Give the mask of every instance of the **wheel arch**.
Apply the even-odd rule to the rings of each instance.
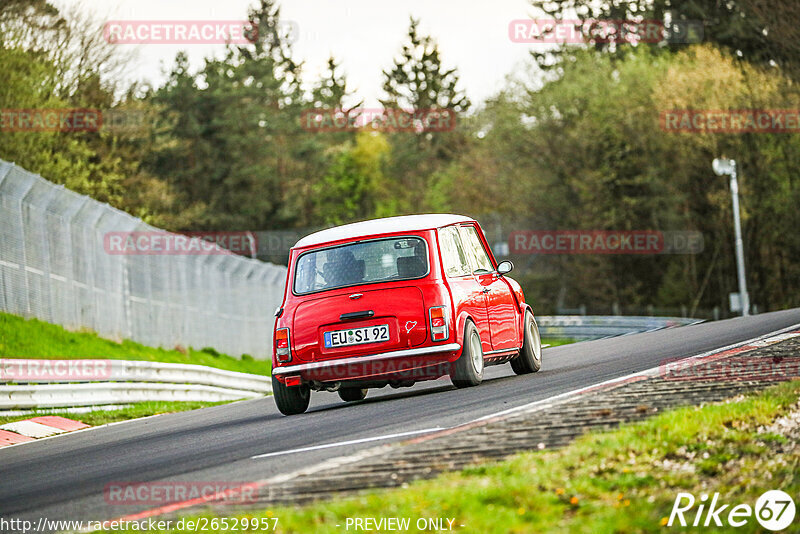
[[[523,303],[519,320],[518,326],[519,340],[518,338],[519,345],[521,348],[524,341],[524,324],[526,312],[530,312],[535,321],[535,316],[532,307],[527,303]]]
[[[464,339],[464,334],[467,321],[471,321],[475,324],[474,320],[468,312],[463,309],[459,314],[456,319],[455,326],[455,341],[460,344],[463,349]]]

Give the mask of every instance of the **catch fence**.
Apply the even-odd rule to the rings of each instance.
[[[110,232],[163,232],[126,213],[52,183],[13,164],[0,160],[0,311],[36,318],[72,329],[90,329],[102,336],[114,339],[130,339],[147,345],[171,348],[178,346],[199,348],[208,347],[236,356],[249,354],[257,358],[270,357],[274,311],[281,301],[287,268],[243,257],[218,248],[211,254],[115,254],[108,251],[103,238]]]

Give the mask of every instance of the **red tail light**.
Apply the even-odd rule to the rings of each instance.
[[[437,306],[429,309],[429,313],[431,337],[433,341],[442,341],[448,339],[449,335],[448,318],[448,308],[445,306]]]
[[[276,330],[275,337],[275,354],[279,362],[287,362],[291,360],[291,356],[290,335],[289,328],[280,328]]]

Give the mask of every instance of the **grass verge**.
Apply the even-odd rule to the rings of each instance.
[[[572,344],[578,341],[574,339],[564,338],[542,338],[541,341],[542,345],[549,345],[550,347],[554,347],[558,346]]]
[[[246,356],[240,359],[223,354],[209,348],[198,350],[191,348],[176,350],[149,347],[129,340],[118,342],[100,337],[96,333],[88,331],[71,332],[60,326],[33,319],[26,319],[15,315],[0,313],[0,357],[5,358],[60,359],[111,359],[132,360],[203,365],[231,371],[265,375],[269,375],[271,365],[270,361],[256,360]]]
[[[561,450],[522,453],[500,463],[483,465],[419,482],[402,489],[372,492],[362,496],[318,503],[303,507],[263,510],[238,517],[279,518],[277,530],[284,533],[343,532],[348,518],[411,518],[411,532],[418,518],[453,518],[456,531],[489,533],[542,533],[662,532],[678,492],[688,492],[695,495],[720,493],[720,503],[731,503],[723,518],[736,503],[754,506],[759,495],[768,490],[780,489],[796,497],[800,491],[800,448],[796,441],[762,430],[776,418],[790,412],[800,396],[800,380],[773,386],[759,393],[718,404],[672,410],[642,422],[625,425],[614,431],[589,433]],[[701,528],[705,532],[756,532],[762,530],[753,516],[743,528]],[[686,517],[693,522],[697,506]],[[209,514],[198,517],[214,518]]]
[[[220,402],[178,402],[153,401],[132,404],[124,408],[116,410],[97,410],[85,413],[74,413],[59,411],[52,411],[42,410],[32,414],[16,416],[0,416],[0,424],[28,419],[39,416],[56,415],[79,421],[93,426],[154,415],[199,409],[228,403],[230,401]]]

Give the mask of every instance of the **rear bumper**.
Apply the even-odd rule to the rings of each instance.
[[[461,345],[456,342],[443,345],[439,345],[393,351],[368,355],[283,366],[273,369],[272,374],[278,377],[296,374],[306,375],[327,374],[331,371],[340,371],[333,373],[343,379],[371,376],[387,375],[435,364],[451,360],[443,357],[461,351]]]

